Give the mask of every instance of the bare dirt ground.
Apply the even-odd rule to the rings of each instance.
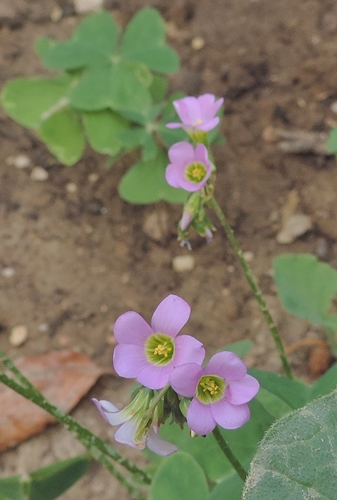
[[[14,271],[0,274],[0,346],[13,358],[69,347],[86,354],[100,366],[110,367],[112,348],[112,324],[121,313],[133,308],[149,319],[156,305],[169,293],[180,295],[192,305],[192,317],[186,329],[205,343],[210,353],[230,342],[248,338],[255,344],[247,359],[249,365],[281,371],[275,349],[228,242],[220,226],[211,245],[197,238],[192,239],[195,267],[191,272],[177,273],[172,267],[173,257],[189,253],[176,242],[175,229],[182,208],[162,203],[150,206],[129,206],[118,197],[117,184],[128,165],[123,161],[107,170],[104,158],[88,149],[83,159],[71,169],[60,165],[30,131],[24,130],[0,112],[0,241],[0,268]],[[225,97],[226,110],[223,129],[227,142],[214,150],[218,171],[216,196],[228,215],[273,313],[287,346],[305,337],[321,337],[321,332],[285,314],[280,307],[270,271],[272,258],[284,252],[310,252],[337,267],[337,172],[335,158],[316,154],[289,155],[282,152],[272,140],[271,127],[327,133],[337,119],[331,108],[337,97],[337,4],[332,0],[285,0],[278,2],[267,0],[132,0],[128,1],[110,0],[106,5],[118,22],[124,26],[135,12],[146,5],[158,8],[167,22],[168,41],[181,55],[182,69],[170,78],[171,89],[195,95],[208,92]],[[0,7],[0,85],[17,76],[44,74],[33,48],[34,39],[41,34],[61,39],[68,37],[81,18],[69,0],[2,0]],[[0,457],[0,475],[23,473],[81,452],[81,447],[57,425]],[[127,384],[111,376],[104,376],[71,414],[106,440],[113,441],[113,428],[107,428],[90,401],[93,396],[122,404],[128,400]],[[129,495],[104,471],[95,466],[87,476],[61,498],[68,500],[74,499],[127,500]],[[299,198],[296,211],[311,217],[312,229],[289,245],[279,245],[276,237],[281,228],[283,213],[292,191]],[[312,379],[307,363],[309,352],[303,349],[291,358],[295,373],[306,380]],[[157,240],[149,236],[147,228],[152,216],[162,212],[169,216]],[[28,339],[21,347],[13,347],[9,341],[10,330],[17,325],[27,325]],[[31,160],[31,167],[17,170],[7,159],[25,153]],[[34,166],[42,166],[50,176],[43,182],[32,180],[30,174]],[[195,36],[204,39],[204,46],[195,51]],[[69,191],[69,182],[77,187],[76,192]],[[61,18],[56,20],[55,12],[61,12]]]

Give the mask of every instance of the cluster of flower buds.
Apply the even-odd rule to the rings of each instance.
[[[248,374],[245,363],[234,353],[225,351],[215,354],[204,367],[205,350],[201,342],[189,335],[178,335],[190,317],[190,306],[186,301],[175,295],[169,295],[157,307],[152,317],[150,326],[137,312],[129,311],[121,315],[115,323],[114,332],[117,344],[114,350],[113,361],[115,371],[123,378],[135,378],[141,385],[130,404],[122,410],[118,410],[111,402],[93,400],[104,419],[112,425],[121,425],[114,436],[117,441],[142,450],[146,445],[155,453],[165,456],[177,450],[176,446],[160,438],[158,434],[159,427],[169,416],[182,427],[185,421],[193,434],[207,435],[218,425],[226,429],[236,429],[245,424],[251,417],[247,403],[257,394],[259,387],[258,381]]]
[[[182,244],[189,246],[188,235],[190,227],[194,227],[201,236],[205,237],[208,242],[212,241],[212,232],[216,229],[206,215],[204,207],[213,195],[214,189],[215,165],[209,160],[208,145],[208,132],[215,128],[219,123],[219,119],[216,115],[223,103],[223,98],[216,100],[213,94],[205,94],[197,98],[193,97],[186,97],[172,102],[182,123],[167,123],[167,128],[183,128],[191,139],[192,144],[186,141],[179,142],[170,148],[168,154],[170,162],[166,170],[166,180],[171,187],[181,188],[191,193],[183,208],[183,214],[178,227],[178,238]]]

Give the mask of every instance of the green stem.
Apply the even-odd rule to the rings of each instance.
[[[287,377],[293,378],[289,362],[287,358],[283,344],[277,328],[266,304],[263,298],[261,290],[254,278],[251,270],[245,258],[233,231],[228,222],[223,212],[214,197],[212,197],[208,204],[215,212],[230,241],[235,252],[238,258],[247,280],[265,318],[279,354],[284,371]]]
[[[45,410],[52,415],[70,431],[75,434],[76,437],[96,459],[97,450],[121,465],[131,473],[136,475],[141,479],[144,484],[151,484],[151,477],[126,458],[124,458],[109,445],[93,434],[88,430],[80,425],[77,421],[53,405],[27,380],[29,387],[21,385],[0,371],[0,381],[15,391]],[[3,359],[8,357],[0,350],[1,358]],[[21,374],[24,379],[26,378]]]
[[[247,474],[245,470],[241,464],[235,456],[229,447],[229,446],[221,434],[217,426],[216,426],[212,432],[214,437],[222,451],[233,467],[236,471],[240,478],[244,481],[246,480]]]
[[[170,387],[170,384],[167,385],[161,389],[153,399],[151,405],[146,412],[146,415],[147,413],[149,417],[151,417],[157,405],[161,400]]]

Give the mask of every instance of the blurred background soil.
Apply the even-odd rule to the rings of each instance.
[[[120,200],[117,190],[119,180],[130,165],[130,157],[106,169],[106,159],[87,148],[84,158],[71,168],[61,166],[31,132],[17,125],[0,110],[0,346],[14,359],[69,347],[87,355],[100,367],[110,368],[113,345],[112,325],[119,315],[127,310],[136,310],[149,320],[155,307],[169,293],[180,295],[192,305],[192,316],[184,331],[193,334],[206,344],[209,355],[228,343],[248,338],[255,344],[245,360],[249,365],[281,372],[280,363],[264,322],[225,235],[219,226],[211,245],[195,235],[191,240],[193,252],[181,248],[176,240],[176,227],[182,208],[161,203],[150,206],[132,206]],[[321,331],[284,313],[277,298],[271,271],[272,257],[287,252],[309,252],[337,267],[337,174],[335,158],[312,153],[292,155],[281,151],[275,139],[275,129],[327,132],[337,123],[334,104],[337,99],[337,6],[334,0],[308,0],[272,2],[268,0],[109,0],[104,4],[120,25],[125,26],[135,12],[146,5],[159,9],[167,24],[168,42],[181,56],[181,70],[170,77],[170,90],[196,95],[208,92],[225,98],[225,116],[222,129],[227,143],[213,148],[218,171],[216,197],[226,212],[268,302],[286,345],[308,338],[324,338]],[[70,0],[0,0],[0,86],[16,77],[46,74],[33,49],[35,37],[42,35],[63,39],[68,38],[83,16]],[[1,476],[27,472],[82,451],[82,447],[57,425],[0,456]],[[106,440],[113,442],[113,432],[98,415],[90,400],[94,396],[121,405],[127,402],[129,384],[109,375],[102,378],[71,414]],[[95,465],[85,477],[61,498],[74,499],[127,500],[130,496],[105,472]],[[280,243],[278,235],[289,213],[304,214],[310,229],[286,245]],[[302,348],[290,357],[297,376],[311,382],[315,375],[308,367],[309,348]],[[16,348],[10,341],[10,332],[18,325],[26,326],[28,334],[26,341]],[[183,255],[192,257],[193,270],[178,273],[173,267],[173,258]],[[19,154],[31,159],[28,168],[16,168],[15,161]],[[31,174],[37,165],[47,172],[46,180],[36,180]],[[142,464],[144,457],[128,450],[129,455]]]

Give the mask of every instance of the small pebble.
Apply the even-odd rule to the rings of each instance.
[[[1,275],[6,278],[9,278],[14,276],[15,274],[15,269],[11,267],[6,267],[1,270]]]
[[[43,333],[47,332],[49,330],[49,326],[48,323],[42,323],[38,326],[38,330]]]
[[[52,10],[50,14],[50,17],[51,21],[56,23],[61,20],[62,16],[63,16],[63,12],[61,8],[59,6],[55,6]]]
[[[173,269],[177,272],[182,272],[191,271],[195,266],[195,260],[193,256],[189,255],[180,255],[182,256],[177,256],[173,259],[172,263]]]
[[[31,162],[30,158],[26,155],[21,154],[15,157],[11,157],[7,158],[6,162],[8,165],[12,165],[17,168],[19,169],[23,169],[29,167],[31,163]]]
[[[158,242],[164,240],[169,234],[169,217],[166,211],[162,210],[159,210],[146,215],[142,228],[144,232],[147,236],[153,240]]]
[[[12,345],[16,347],[21,346],[26,340],[28,336],[28,330],[26,326],[25,325],[21,325],[14,327],[11,331],[9,339],[9,340],[11,344]]]
[[[101,9],[103,5],[103,0],[74,0],[74,7],[77,14],[86,13],[92,11],[96,11]]]
[[[245,251],[247,252],[243,252],[243,255],[245,259],[248,263],[252,262],[254,258],[254,256],[253,252],[249,251]]]
[[[31,179],[37,181],[44,181],[48,179],[49,175],[47,171],[43,168],[39,166],[37,166],[33,168],[30,176]]]
[[[205,41],[202,37],[198,36],[192,39],[191,44],[192,49],[196,51],[201,50],[205,45]]]
[[[282,230],[278,233],[276,237],[276,241],[281,244],[289,244],[295,241],[299,237],[303,235],[312,228],[312,222],[309,216],[302,214],[294,214],[289,217],[285,223]]]
[[[323,258],[327,257],[329,250],[329,245],[326,239],[322,238],[319,238],[316,243],[314,252],[318,258]]]
[[[99,179],[99,175],[96,173],[91,173],[88,177],[88,181],[92,183],[98,182],[96,181]]]
[[[71,193],[75,193],[77,190],[77,185],[74,183],[71,182],[66,184],[66,188],[67,192]]]

